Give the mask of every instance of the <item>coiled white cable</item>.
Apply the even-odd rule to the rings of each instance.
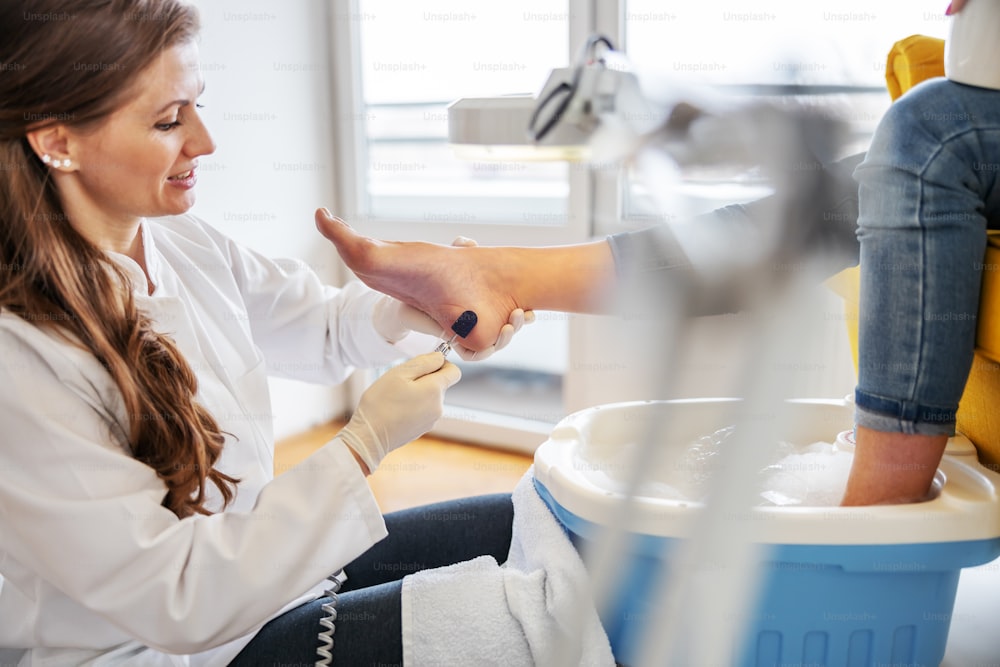
[[[318,633],[319,644],[317,651],[318,658],[316,662],[316,667],[329,667],[332,662],[333,637],[335,629],[335,623],[337,616],[336,606],[338,601],[338,593],[343,583],[340,577],[341,572],[337,572],[326,578],[332,583],[324,593],[331,600],[320,607],[327,614],[320,619],[320,624],[323,629]]]

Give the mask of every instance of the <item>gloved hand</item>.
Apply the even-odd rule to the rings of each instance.
[[[485,359],[508,345],[514,336],[524,324],[529,324],[535,321],[535,313],[531,310],[525,311],[519,308],[512,311],[509,316],[508,323],[501,328],[497,340],[492,347],[477,352],[460,345],[459,338],[452,345],[462,359],[466,361]],[[455,247],[474,247],[479,244],[473,239],[463,236],[458,236],[453,241],[451,245]],[[450,339],[451,335],[447,332],[441,332],[440,337]]]
[[[373,308],[373,325],[377,332],[388,342],[395,343],[403,339],[410,331],[414,331],[450,340],[454,334],[450,331],[444,331],[431,317],[419,310],[388,296],[382,296]],[[526,312],[521,309],[516,309],[510,313],[509,321],[501,328],[496,341],[492,346],[477,352],[461,346],[461,338],[455,340],[451,345],[462,359],[468,361],[485,359],[507,346],[524,324],[535,320],[533,311]]]
[[[364,393],[353,415],[338,436],[354,451],[367,467],[369,472],[374,472],[383,458],[391,451],[419,437],[429,430],[442,414],[444,392],[461,378],[459,367],[446,361],[441,353],[433,352],[418,356],[392,368],[373,383]]]

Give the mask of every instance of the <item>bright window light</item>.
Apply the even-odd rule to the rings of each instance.
[[[366,189],[368,212],[373,218],[464,223],[491,222],[548,226],[564,224],[568,191],[568,168],[566,164],[462,159],[447,144],[447,105],[460,97],[538,93],[552,67],[567,63],[569,0],[512,0],[499,3],[471,3],[454,0],[390,4],[376,0],[360,0],[361,70],[367,141]]]

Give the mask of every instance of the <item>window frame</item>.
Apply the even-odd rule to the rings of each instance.
[[[330,54],[333,79],[334,147],[337,170],[336,196],[337,214],[363,227],[365,233],[375,237],[448,243],[457,236],[470,234],[469,222],[434,221],[432,225],[372,216],[366,211],[366,153],[364,103],[360,76],[360,13],[358,0],[332,0]],[[626,208],[626,176],[621,169],[579,165],[569,170],[567,217],[565,226],[545,226],[517,223],[476,222],[471,231],[482,244],[554,245],[584,242],[646,224],[650,221],[629,217]],[[615,396],[615,389],[628,383],[628,379],[595,375],[586,360],[600,359],[608,341],[608,322],[593,316],[573,315],[569,317],[568,361],[563,379],[563,415]],[[476,410],[446,405],[446,413],[433,432],[444,437],[531,452],[549,435],[553,425],[549,422],[496,415]],[[569,61],[573,63],[589,36],[598,32],[610,38],[616,46],[625,48],[627,0],[568,0]],[[348,383],[348,404],[356,405],[364,388],[371,382],[371,374],[356,373]]]
[[[330,53],[333,82],[334,156],[337,164],[336,213],[348,221],[362,225],[366,234],[373,237],[450,243],[456,236],[473,234],[481,244],[556,245],[584,242],[593,239],[595,172],[588,167],[574,166],[568,170],[567,218],[564,225],[535,225],[514,221],[510,223],[477,222],[472,230],[467,222],[434,221],[432,225],[415,225],[413,221],[374,217],[366,209],[366,178],[362,166],[367,164],[365,133],[365,112],[360,71],[360,21],[364,20],[358,0],[331,0]],[[445,415],[435,427],[434,433],[445,437],[532,452],[552,430],[552,422],[500,415],[446,404]],[[571,62],[588,38],[602,22],[615,26],[613,31],[618,35],[623,5],[619,1],[604,3],[587,0],[569,0],[569,52],[566,59]],[[572,374],[574,350],[578,350],[578,317],[570,317],[567,372],[563,379],[563,405],[573,405],[572,390],[582,380]],[[354,407],[373,378],[371,373],[355,373],[348,382],[348,403]]]

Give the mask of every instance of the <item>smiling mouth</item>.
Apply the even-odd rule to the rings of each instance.
[[[185,180],[190,178],[193,173],[194,169],[192,169],[173,176],[169,176],[167,180]]]

